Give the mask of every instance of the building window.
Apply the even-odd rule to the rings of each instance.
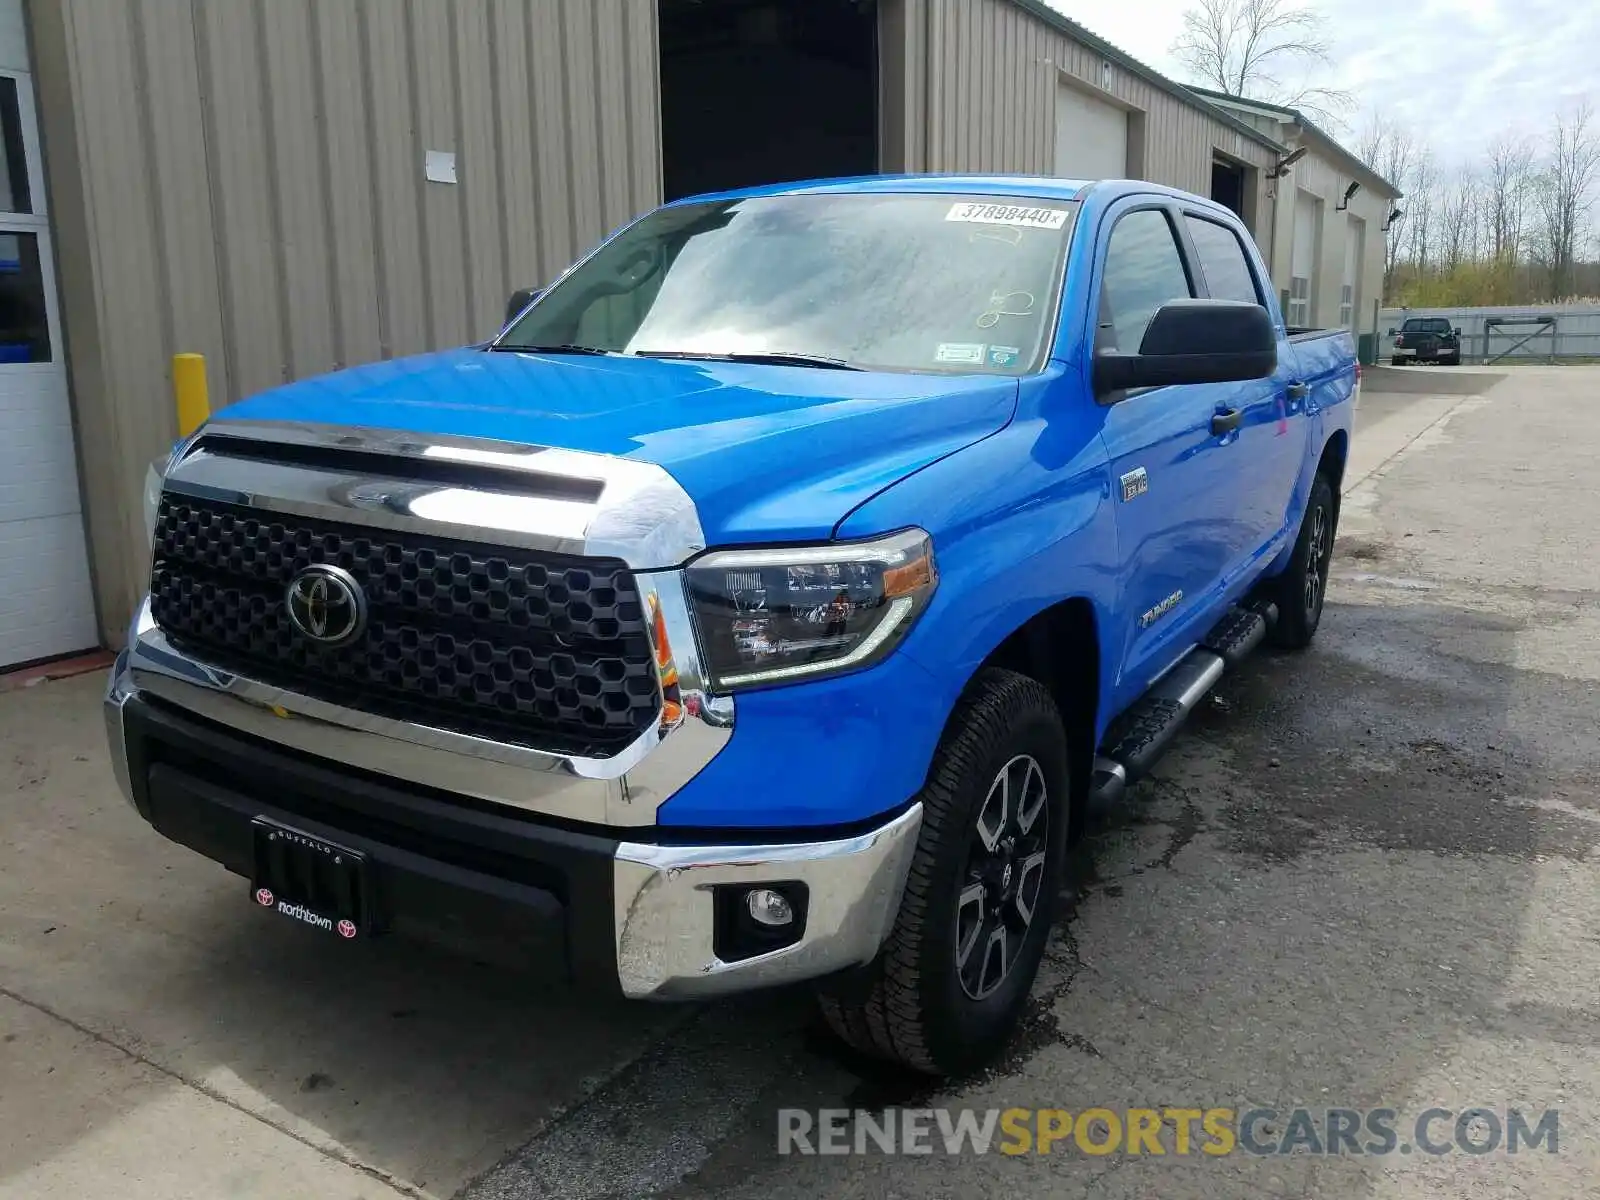
[[[1341,326],[1350,327],[1352,323],[1354,290],[1351,284],[1347,283],[1342,286],[1339,313],[1339,322]]]
[[[1310,279],[1302,276],[1292,276],[1287,315],[1288,324],[1295,326],[1307,326],[1310,322]]]
[[[0,364],[44,363],[52,361],[45,289],[37,233],[18,231],[0,232]]]

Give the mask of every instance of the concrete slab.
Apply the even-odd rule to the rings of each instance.
[[[0,990],[59,1014],[183,1079],[206,1088],[276,1129],[434,1195],[448,1195],[524,1139],[539,1123],[637,1055],[684,1013],[679,1009],[600,1002],[575,994],[531,965],[511,966],[513,947],[503,947],[499,962],[397,938],[350,944],[299,928],[248,903],[245,882],[154,833],[121,799],[109,776],[98,709],[103,679],[85,676],[0,695],[0,794],[9,797],[0,844]]]
[[[407,1195],[371,1174],[262,1126],[255,1117],[210,1097],[125,1052],[26,1005],[0,997],[0,1193],[0,1200],[84,1200],[91,1197],[158,1196],[173,1200],[216,1200],[220,1197],[271,1196],[287,1200],[376,1200]]]

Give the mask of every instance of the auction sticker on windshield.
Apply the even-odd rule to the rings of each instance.
[[[946,221],[1016,226],[1055,230],[1063,227],[1067,216],[1066,209],[1009,205],[990,203],[963,202],[954,204],[947,214]]]

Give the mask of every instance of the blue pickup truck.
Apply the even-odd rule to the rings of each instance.
[[[259,394],[220,412],[153,470],[145,503],[153,553],[150,587],[110,681],[105,711],[120,786],[155,829],[246,877],[254,904],[340,939],[419,924],[513,940],[537,928],[552,971],[635,998],[697,998],[805,980],[836,1033],[859,1048],[935,1074],[967,1071],[1003,1044],[1028,997],[1064,884],[1066,848],[1091,812],[1145,773],[1216,679],[1262,641],[1303,648],[1321,619],[1358,373],[1349,334],[1287,329],[1250,236],[1231,213],[1204,199],[1145,183],[1004,177],[881,177],[764,188],[671,203],[624,227],[539,294],[521,293],[505,329],[489,344],[342,371]]]

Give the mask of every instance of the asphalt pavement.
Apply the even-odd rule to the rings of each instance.
[[[0,1198],[433,1197],[507,1198],[1068,1197],[1560,1197],[1593,1194],[1600,1115],[1600,939],[1591,916],[1600,880],[1600,492],[1600,369],[1527,367],[1506,373],[1426,368],[1370,371],[1349,470],[1331,597],[1315,647],[1300,656],[1260,655],[1224,681],[1156,771],[1078,847],[1070,892],[1025,1024],[1002,1061],[979,1077],[939,1088],[842,1054],[817,1027],[802,994],[763,995],[696,1008],[597,1003],[550,982],[505,946],[379,941],[347,947],[253,910],[238,879],[155,836],[117,797],[107,771],[95,676],[0,693],[0,1138]],[[1315,1141],[1287,1154],[1177,1152],[1169,1118],[1163,1153],[1088,1152],[1070,1136],[1048,1154],[985,1152],[778,1154],[780,1121],[841,1110],[881,1123],[926,1109],[982,1120],[990,1110],[1066,1110],[1068,1123],[1091,1108],[1131,1123],[1130,1110],[1254,1111],[1252,1148],[1290,1141],[1296,1108],[1315,1114]],[[1387,1153],[1328,1153],[1327,1110],[1393,1110],[1397,1136]],[[1557,1113],[1557,1143],[1487,1150],[1481,1114],[1454,1140],[1456,1114]],[[1418,1116],[1432,1117],[1439,1145],[1418,1145]]]

